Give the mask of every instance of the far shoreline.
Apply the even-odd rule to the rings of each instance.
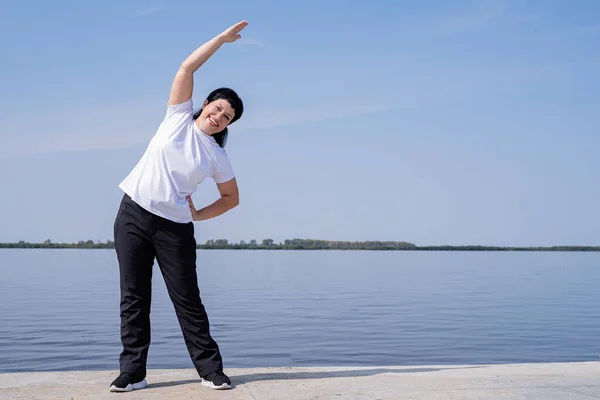
[[[255,239],[249,242],[231,243],[224,239],[210,240],[203,244],[197,244],[196,249],[201,250],[267,250],[271,251],[302,250],[311,251],[320,250],[357,251],[449,251],[522,252],[600,252],[600,246],[557,245],[553,246],[496,246],[474,245],[444,245],[420,246],[407,242],[379,241],[335,241],[304,239],[291,239],[277,244],[271,239],[265,239],[259,244]],[[109,240],[104,242],[88,240],[75,243],[53,243],[50,239],[40,243],[30,243],[25,241],[0,243],[0,249],[114,249],[114,242]]]

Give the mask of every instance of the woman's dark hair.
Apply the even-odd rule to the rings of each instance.
[[[218,88],[213,91],[207,96],[206,100],[210,103],[216,100],[221,99],[227,100],[229,102],[235,113],[233,118],[228,125],[230,125],[239,119],[243,113],[243,102],[234,90],[227,88]],[[227,127],[220,132],[213,134],[212,136],[221,147],[225,147],[227,141],[228,131]],[[199,117],[203,109],[202,108],[195,113],[194,112],[193,119],[195,120]]]

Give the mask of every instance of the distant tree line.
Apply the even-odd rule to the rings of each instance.
[[[114,249],[114,242],[109,240],[105,242],[95,241],[90,240],[84,241],[80,241],[76,243],[54,243],[49,239],[41,243],[33,243],[22,241],[15,243],[0,243],[0,248],[49,248],[60,249],[64,248],[85,249]]]
[[[203,244],[197,244],[197,249],[234,250],[385,250],[392,251],[396,250],[427,251],[579,251],[600,251],[600,246],[561,246],[539,247],[511,247],[474,245],[454,246],[447,245],[435,246],[418,246],[412,243],[401,241],[336,241],[305,239],[288,239],[278,243],[271,239],[263,239],[260,243],[256,240],[244,241],[237,243],[231,243],[226,239],[212,239]],[[75,243],[55,243],[48,239],[41,243],[32,243],[21,241],[14,243],[0,243],[0,248],[38,248],[61,249],[65,248],[74,249],[114,249],[114,242],[110,240],[104,242],[88,240]]]

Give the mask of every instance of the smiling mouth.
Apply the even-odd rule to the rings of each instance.
[[[218,125],[211,117],[207,117],[207,121],[208,120],[210,125],[214,127],[217,127]]]

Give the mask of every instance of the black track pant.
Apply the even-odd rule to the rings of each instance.
[[[193,363],[200,376],[205,376],[214,370],[223,370],[222,359],[218,346],[209,333],[209,321],[199,293],[196,270],[196,246],[193,223],[176,223],[148,212],[133,202],[129,196],[125,195],[121,202],[114,225],[114,238],[120,273],[120,307],[122,351],[120,355],[120,371],[145,376],[148,351],[151,339],[150,324],[151,290],[152,267],[156,259],[164,279],[169,296],[174,306],[187,348]]]

